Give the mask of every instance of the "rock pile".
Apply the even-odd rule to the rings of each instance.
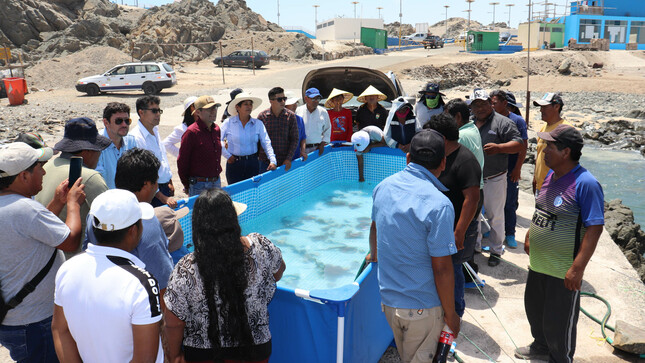
[[[619,149],[640,150],[645,156],[645,121],[638,121],[634,122],[620,119],[615,119],[602,123],[598,123],[584,122],[577,126],[581,128],[584,139],[596,141],[602,145],[608,146],[615,149]]]
[[[430,28],[433,34],[438,35],[445,38],[457,38],[468,29],[468,20],[460,17],[452,17],[447,20],[448,27],[446,33],[446,20],[443,20],[431,26]],[[477,30],[482,28],[482,24],[478,22],[471,19],[470,25],[470,29]]]
[[[387,32],[388,37],[398,37],[399,35],[399,22],[395,22],[388,24],[384,24],[385,29]],[[415,28],[410,24],[401,24],[401,36],[404,36],[409,35],[415,32]]]
[[[631,209],[622,204],[621,200],[616,199],[609,202],[605,202],[605,228],[616,244],[620,247],[627,259],[637,271],[642,281],[645,281],[645,258],[642,257],[645,252],[645,232],[641,230],[640,225],[634,223],[633,213]]]
[[[236,43],[245,38],[244,48],[251,48],[249,34],[253,34],[258,44],[257,49],[264,50],[278,59],[310,57],[321,52],[307,37],[289,35],[279,26],[267,21],[249,8],[244,0],[220,0],[216,5],[207,0],[184,0],[153,8],[148,10],[118,5],[107,0],[59,0],[55,1],[35,0],[0,0],[0,6],[3,10],[3,20],[0,24],[0,42],[21,48],[24,61],[33,62],[74,53],[91,46],[109,46],[129,54],[138,60],[181,60],[198,61],[213,55],[219,41],[230,44]],[[289,43],[273,47],[270,38],[285,34]]]

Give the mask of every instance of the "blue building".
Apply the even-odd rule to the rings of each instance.
[[[598,38],[609,39],[611,49],[626,49],[626,43],[636,43],[639,50],[645,50],[645,0],[592,0],[588,1],[571,1],[570,6],[570,15],[561,20],[565,23],[565,43],[572,38],[581,44],[589,43],[591,39]]]

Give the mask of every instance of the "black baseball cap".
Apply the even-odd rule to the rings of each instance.
[[[438,161],[440,162],[445,156],[445,152],[444,137],[438,131],[427,129],[419,132],[412,138],[410,146],[410,153],[411,161],[415,161],[429,163],[431,164]]]
[[[584,147],[584,142],[582,136],[578,130],[572,126],[561,124],[551,131],[549,132],[538,132],[537,136],[546,141],[558,142],[574,150],[580,150]]]

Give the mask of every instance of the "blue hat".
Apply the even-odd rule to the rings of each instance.
[[[63,139],[54,146],[54,149],[63,152],[68,152],[73,153],[84,150],[101,151],[108,147],[112,143],[110,139],[99,134],[94,121],[86,117],[69,119],[65,124],[64,135]]]
[[[322,97],[318,89],[316,88],[310,88],[306,90],[305,95],[306,96],[310,98],[321,97],[322,99]]]

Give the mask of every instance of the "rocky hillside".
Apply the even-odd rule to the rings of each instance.
[[[0,42],[20,49],[24,59],[27,63],[72,54],[91,46],[108,46],[124,52],[139,60],[148,60],[152,59],[167,60],[171,59],[197,61],[212,56],[220,40],[224,46],[232,45],[250,48],[250,36],[254,37],[256,47],[280,58],[294,57],[305,58],[319,51],[308,38],[286,32],[276,24],[269,22],[249,8],[244,0],[220,0],[216,5],[207,0],[184,0],[146,10],[127,6],[121,6],[106,0],[0,0],[0,7],[3,11],[3,20],[0,24]],[[274,38],[284,38],[279,47],[271,45]],[[284,49],[286,44],[288,49],[292,42],[295,48],[293,52]]]

